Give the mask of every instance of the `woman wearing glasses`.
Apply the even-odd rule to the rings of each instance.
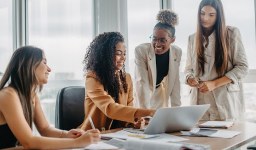
[[[242,120],[243,118],[244,107],[243,92],[241,80],[246,76],[248,69],[248,65],[239,30],[236,27],[226,26],[222,4],[220,0],[202,0],[199,6],[198,13],[197,32],[189,37],[186,67],[185,71],[186,75],[186,81],[189,86],[192,87],[191,94],[191,104],[211,104],[211,106],[203,117],[203,120],[220,120],[235,119]]]
[[[158,22],[155,26],[153,30],[153,34],[151,37],[151,43],[145,43],[140,45],[135,48],[135,71],[136,93],[136,97],[140,107],[145,108],[153,108],[155,109],[163,107],[176,106],[181,106],[180,97],[180,90],[179,69],[182,52],[180,48],[172,44],[175,40],[175,26],[178,20],[177,14],[172,11],[168,10],[162,10],[158,13],[157,18]]]

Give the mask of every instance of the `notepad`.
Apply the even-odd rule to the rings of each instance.
[[[182,135],[191,136],[201,136],[210,137],[227,138],[232,138],[237,135],[241,133],[238,131],[234,131],[223,129],[224,130],[217,129],[201,128],[193,128],[192,130],[188,131],[181,131]]]
[[[199,127],[208,128],[227,128],[231,127],[234,123],[233,121],[207,121],[207,122],[200,124],[199,123]]]

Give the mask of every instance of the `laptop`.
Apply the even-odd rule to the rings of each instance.
[[[159,108],[151,119],[149,123],[144,130],[145,135],[146,134],[158,134],[168,132],[168,133],[173,132],[184,130],[189,130],[193,128],[202,117],[207,110],[209,109],[210,105],[211,104],[206,104],[204,105],[199,105],[185,106],[177,107]]]

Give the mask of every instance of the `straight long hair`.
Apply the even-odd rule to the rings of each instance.
[[[5,72],[4,73],[2,78],[0,82],[0,90],[2,90],[6,85],[9,80],[9,86],[14,88],[16,91],[19,97],[22,107],[25,118],[27,122],[31,128],[32,130],[33,114],[32,93],[36,92],[38,86],[38,82],[35,75],[35,71],[38,65],[39,65],[43,58],[43,52],[41,49],[31,46],[25,46],[16,50],[13,54]],[[42,88],[42,86],[39,86],[39,92]]]
[[[203,38],[203,28],[201,24],[201,9],[205,6],[209,6],[213,7],[216,11],[217,13],[216,20],[215,24],[213,28],[214,28],[216,34],[215,41],[215,60],[214,64],[218,75],[219,77],[224,75],[227,69],[228,63],[228,50],[229,44],[228,46],[227,30],[226,26],[225,21],[223,6],[220,0],[202,0],[199,6],[198,13],[198,19],[196,36],[195,49],[196,47],[197,58],[199,73],[203,74],[205,73],[204,66],[206,62],[204,55]]]

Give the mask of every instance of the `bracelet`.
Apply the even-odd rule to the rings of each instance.
[[[188,79],[190,78],[194,78],[194,75],[192,74],[190,74],[186,76],[186,80],[185,83],[188,84]]]

